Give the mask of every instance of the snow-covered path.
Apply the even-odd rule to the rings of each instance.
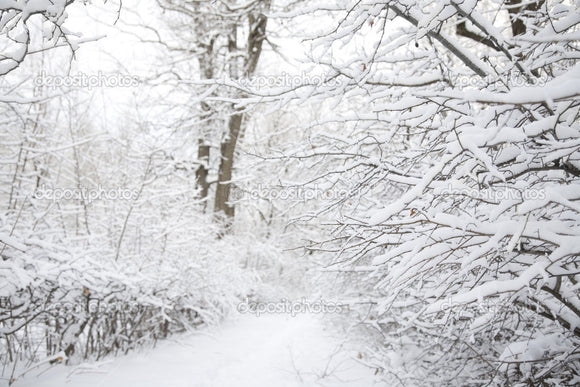
[[[339,352],[340,344],[337,334],[327,331],[316,315],[301,315],[294,317],[283,315],[265,315],[260,317],[244,316],[217,327],[173,338],[159,343],[156,348],[142,351],[101,363],[71,367],[60,366],[53,368],[39,376],[32,374],[14,385],[21,387],[60,387],[64,386],[95,387],[125,387],[138,386],[197,387],[262,386],[266,387],[299,386],[347,386],[360,387],[376,385],[372,371],[353,360],[355,354],[344,351]]]

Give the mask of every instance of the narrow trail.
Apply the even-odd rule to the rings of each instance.
[[[156,348],[141,351],[102,362],[75,366],[57,366],[40,375],[30,374],[13,386],[20,387],[61,387],[65,386],[86,387],[130,387],[134,386],[169,387],[243,387],[322,386],[333,387],[344,386],[361,387],[378,385],[372,371],[354,360],[356,354],[345,350],[339,351],[341,347],[337,333],[328,331],[316,315],[301,315],[294,317],[283,315],[266,315],[258,317],[246,315],[235,320],[226,322],[221,326],[175,337],[159,343]]]

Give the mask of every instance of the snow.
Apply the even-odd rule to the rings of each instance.
[[[507,346],[500,357],[501,360],[508,361],[528,361],[530,362],[540,360],[551,350],[562,345],[561,343],[562,339],[559,334],[554,334],[550,335],[541,335],[537,338],[513,343]]]
[[[466,304],[482,300],[486,297],[502,293],[515,292],[528,286],[531,280],[538,276],[546,276],[545,268],[547,266],[545,262],[537,262],[526,270],[517,278],[510,280],[489,282],[474,288],[464,293],[454,296],[450,299],[446,300],[438,301],[430,305],[425,311],[426,315],[444,310],[446,306]]]
[[[415,198],[422,193],[427,186],[433,181],[436,175],[442,171],[445,167],[456,155],[456,154],[451,153],[442,158],[442,160],[437,165],[426,172],[424,177],[419,184],[415,186],[406,193],[398,200],[390,204],[383,209],[376,211],[370,215],[369,224],[374,225],[380,224],[388,220],[392,216],[399,212]]]
[[[3,233],[0,233],[0,243],[2,243],[2,245],[7,245],[12,247],[21,251],[26,251],[27,249],[26,245],[25,245],[14,238],[10,236]]]
[[[92,387],[100,386],[115,387],[138,386],[142,387],[237,386],[267,387],[276,386],[367,386],[378,385],[373,371],[356,361],[356,353],[345,349],[340,340],[338,332],[326,327],[319,315],[304,314],[294,317],[287,315],[243,315],[220,326],[178,336],[159,343],[156,348],[135,352],[123,357],[75,366],[59,365],[48,370],[44,369],[35,370],[13,385],[19,387],[54,387],[73,386]]]
[[[18,69],[6,77],[0,98],[6,130],[0,141],[0,256],[0,353],[4,380],[18,367],[16,386],[369,386],[520,385],[524,384],[573,385],[579,378],[578,359],[580,316],[580,127],[579,0],[547,3],[524,20],[527,32],[513,36],[513,19],[502,2],[463,0],[340,1],[282,5],[251,1],[231,15],[225,4],[175,1],[123,2],[122,7],[89,7],[64,0],[0,0],[6,53],[0,63],[0,75]],[[239,315],[223,322],[241,299],[262,300],[293,292],[319,294],[349,306],[349,333],[326,324],[319,315]],[[230,116],[243,112],[243,124],[235,151],[235,166],[230,181],[237,189],[235,222],[223,224],[212,213],[212,198],[198,195],[198,165],[206,165],[212,197],[218,181]],[[140,85],[129,90],[52,89],[44,77],[98,73],[133,75]],[[132,201],[48,200],[41,190],[108,186],[140,191]],[[256,72],[244,72],[243,51],[258,53],[244,42],[247,30],[256,28],[254,11],[268,14],[268,41]],[[295,200],[296,187],[313,188],[319,193],[338,193],[307,202]],[[456,29],[460,23],[486,41],[461,36]],[[157,336],[185,329],[189,331],[152,344]],[[86,46],[81,34],[108,37]],[[209,146],[211,158],[196,152],[196,143]],[[69,344],[75,346],[67,365],[49,363],[62,362]],[[236,50],[231,37],[239,28]]]

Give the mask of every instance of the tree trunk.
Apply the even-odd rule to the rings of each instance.
[[[228,218],[233,218],[235,214],[235,210],[234,205],[229,203],[230,198],[232,173],[234,165],[234,158],[236,146],[240,135],[242,125],[243,117],[242,113],[236,113],[230,117],[228,125],[228,135],[221,145],[220,153],[221,159],[218,174],[218,184],[216,189],[215,206],[214,208],[216,213],[222,213]]]
[[[209,138],[211,138],[212,128],[214,122],[211,118],[213,114],[212,107],[204,100],[201,104],[201,118],[202,122],[201,132],[198,141],[198,158],[199,166],[196,172],[196,180],[197,186],[200,190],[200,197],[203,201],[204,210],[207,210],[207,201],[209,190],[209,184],[208,180],[210,157],[210,149]],[[215,39],[211,39],[207,44],[202,44],[205,50],[205,55],[199,59],[199,64],[202,77],[207,80],[213,79],[214,73],[214,49]]]
[[[202,200],[206,200],[208,196],[209,184],[207,179],[209,170],[210,145],[206,144],[204,138],[200,138],[198,141],[198,160],[200,164],[196,172],[196,178],[198,187],[200,190],[200,196]],[[207,206],[205,201],[204,203],[204,208]]]
[[[233,173],[235,153],[237,144],[243,136],[243,113],[234,108],[234,114],[230,116],[228,126],[228,132],[221,144],[220,151],[220,163],[218,173],[218,182],[216,190],[214,212],[218,215],[225,215],[226,227],[230,226],[235,214],[234,204],[230,203],[231,191],[231,181]],[[248,39],[246,47],[246,55],[243,68],[243,76],[250,77],[255,72],[260,55],[262,51],[262,46],[265,36],[267,18],[264,14],[260,13],[257,15],[249,15],[249,30]],[[234,26],[230,36],[228,48],[235,59],[237,48],[237,26]],[[230,66],[230,74],[234,79],[239,76],[237,64],[234,59]],[[269,7],[269,1],[264,3],[266,7]]]

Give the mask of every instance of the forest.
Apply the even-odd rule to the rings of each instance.
[[[580,386],[580,6],[579,0],[102,0],[0,0],[0,384],[8,386],[134,386]],[[110,364],[126,370],[134,356],[150,357],[188,380],[144,383],[115,376]],[[320,371],[304,371],[327,343],[329,331],[339,345],[320,355]],[[178,363],[199,351],[189,363],[212,361],[186,375]],[[201,340],[205,331],[222,341],[223,349]],[[263,374],[263,382],[248,377],[248,366]],[[286,364],[288,344],[300,342]],[[232,351],[227,357],[211,358],[221,351]]]

